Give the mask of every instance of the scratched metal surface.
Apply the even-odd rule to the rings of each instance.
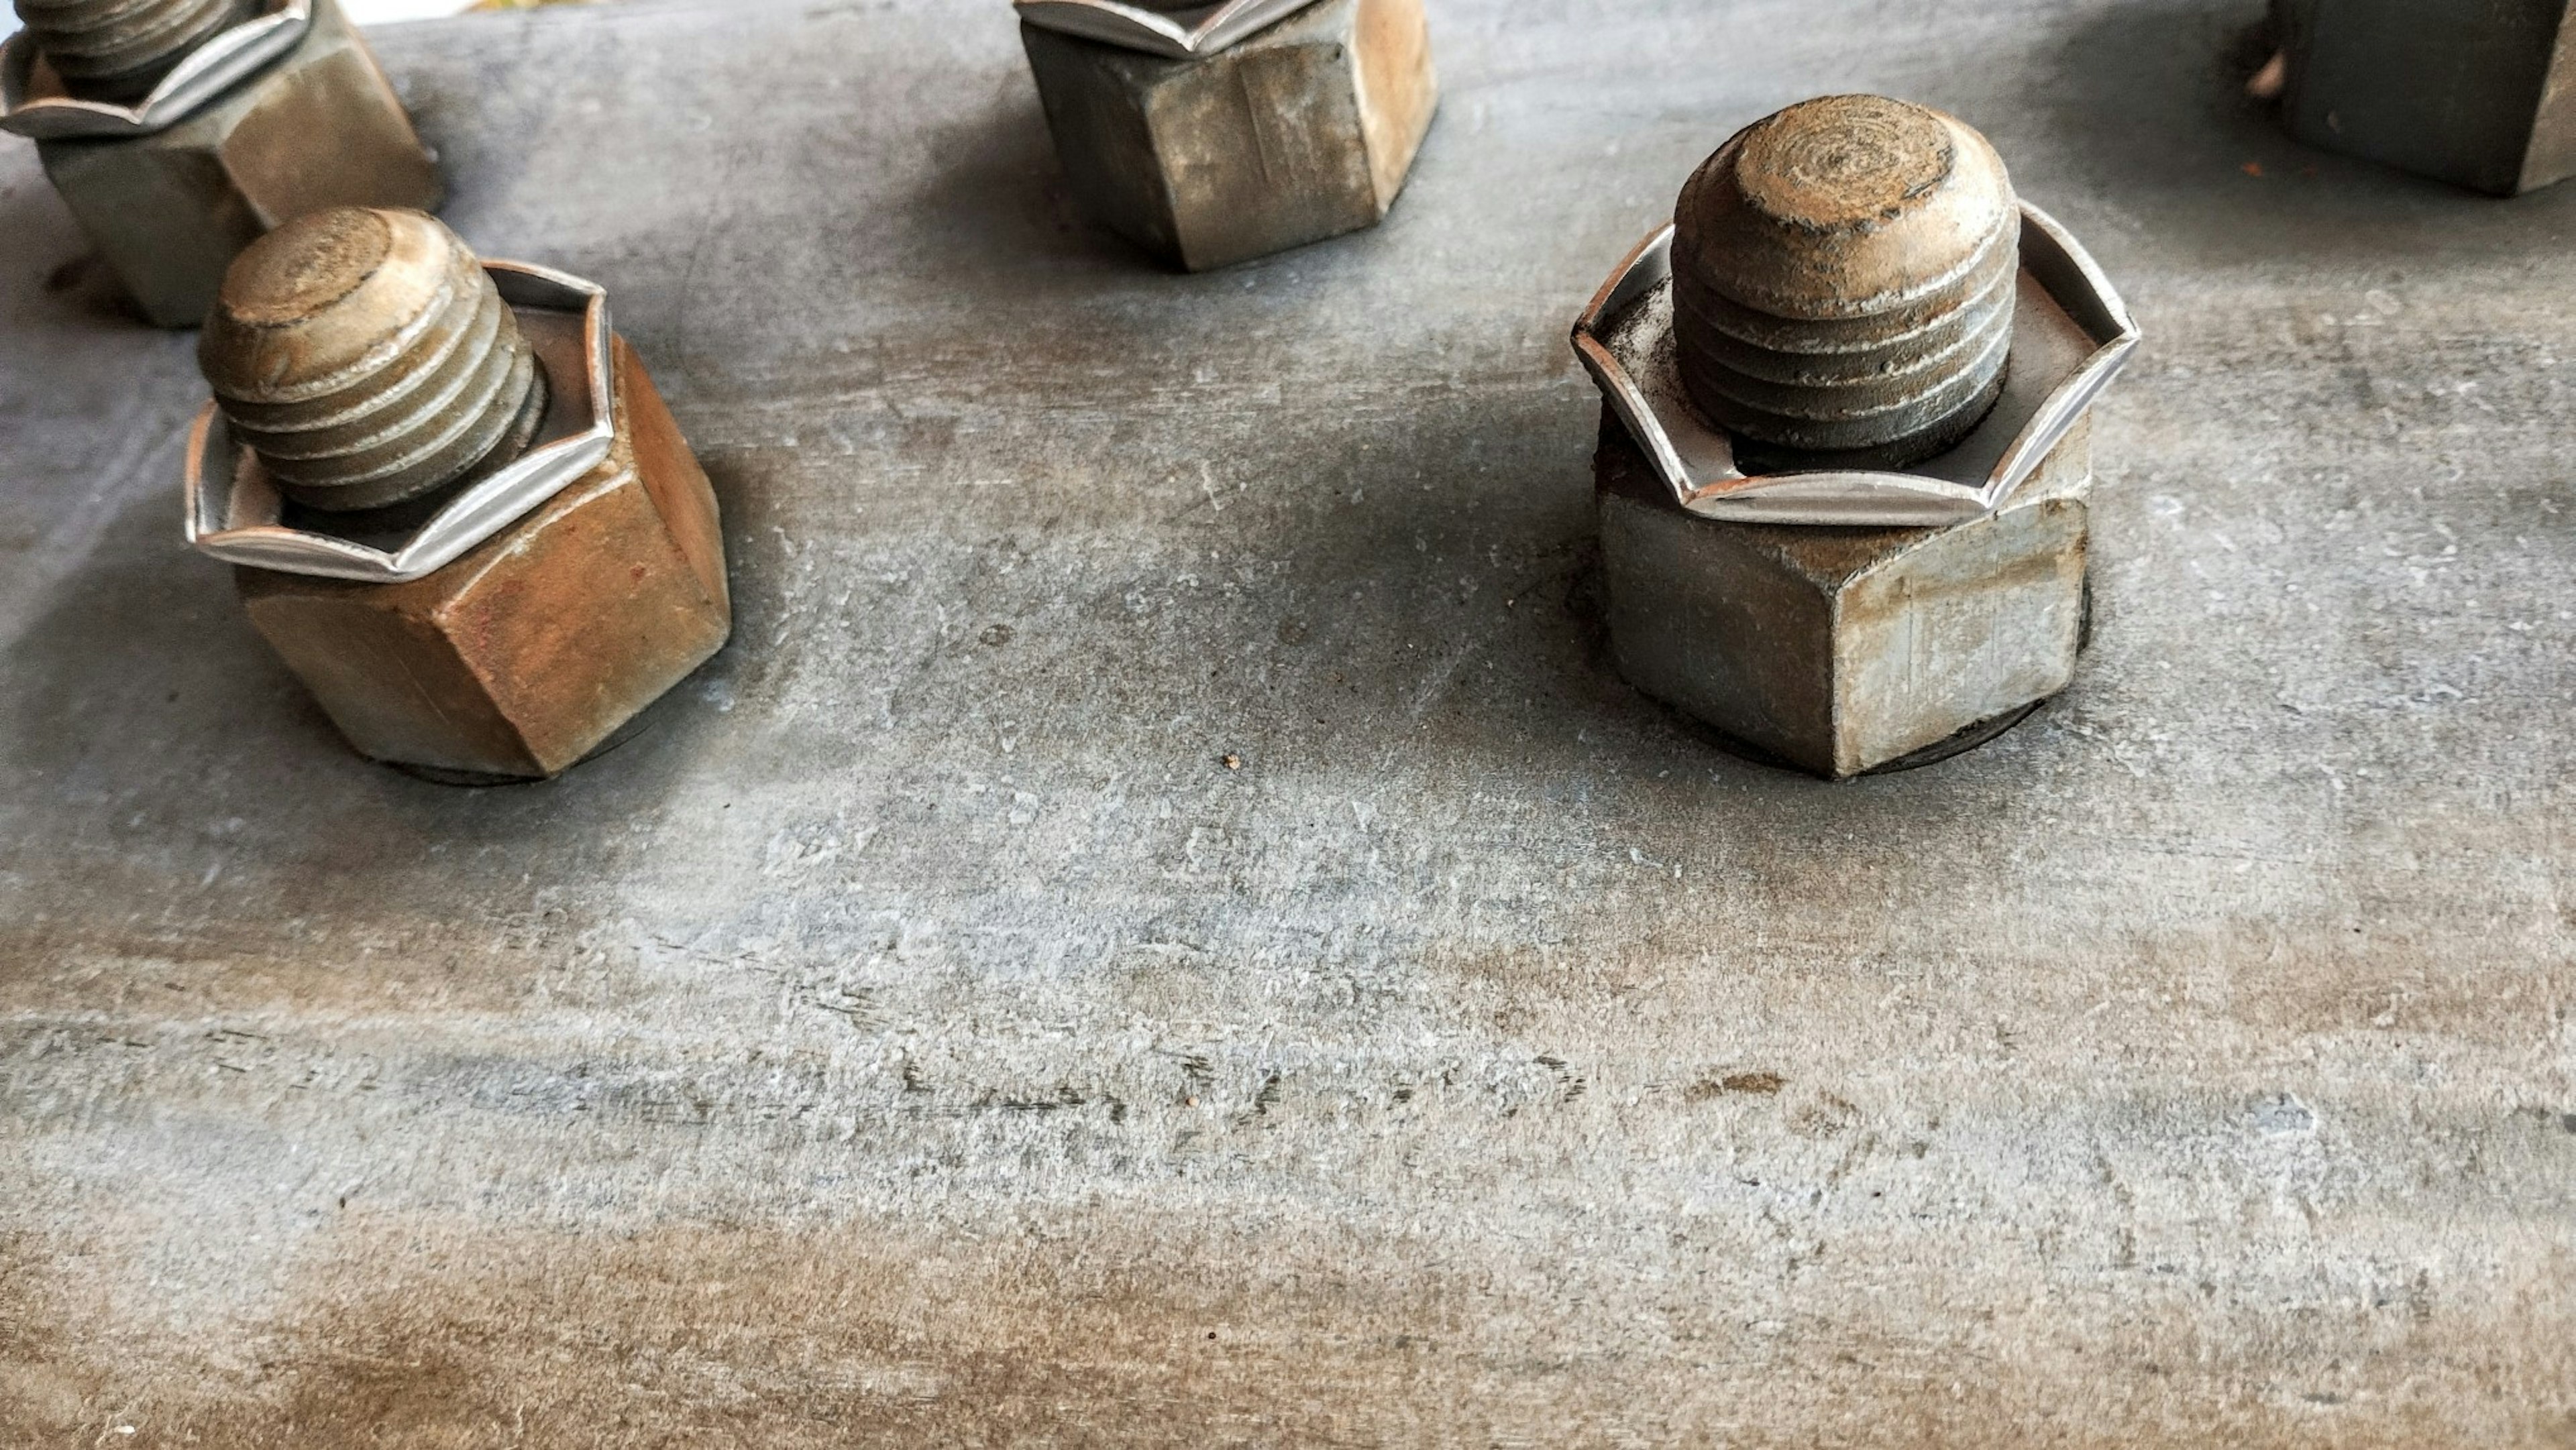
[[[180,432],[198,397],[188,342],[122,321],[23,145],[0,159],[0,1444],[532,1446],[857,1443],[2564,1446],[2576,1438],[2576,894],[2570,871],[2572,188],[2504,205],[2298,150],[2232,97],[2223,57],[2250,5],[2203,0],[1439,2],[1446,112],[1384,230],[1211,277],[1158,275],[1071,218],[1001,3],[638,2],[384,30],[379,47],[455,172],[454,222],[478,246],[601,279],[719,482],[741,606],[737,640],[633,744],[550,787],[458,794],[353,760],[237,615],[223,571],[177,546]],[[1738,764],[1618,683],[1596,637],[1587,464],[1597,408],[1562,339],[1572,313],[1730,128],[1807,93],[1865,86],[1958,109],[2125,285],[2151,343],[2100,415],[2098,642],[2073,693],[1995,746],[1932,771],[1834,789]]]

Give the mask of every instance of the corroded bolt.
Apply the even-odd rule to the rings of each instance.
[[[15,0],[15,10],[43,57],[73,92],[98,100],[117,101],[141,98],[188,53],[223,31],[257,16],[258,0]]]
[[[1944,113],[1882,97],[1841,95],[1795,105],[1737,134],[1699,169],[1680,195],[1672,253],[1678,368],[1689,397],[1712,421],[1751,442],[1820,463],[1899,468],[1943,452],[1973,430],[2000,397],[2012,335],[2018,281],[2019,208],[2002,160],[1978,132]]]
[[[200,365],[228,422],[287,496],[316,509],[343,511],[384,507],[422,497],[516,458],[527,447],[547,406],[543,370],[488,274],[461,240],[434,218],[409,210],[338,208],[290,222],[253,245],[230,266],[200,344]]]

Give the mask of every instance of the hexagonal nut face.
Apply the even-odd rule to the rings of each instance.
[[[49,177],[104,258],[151,320],[163,326],[192,327],[204,321],[231,260],[266,231],[298,216],[343,204],[434,209],[444,196],[436,166],[364,42],[329,0],[316,0],[311,28],[296,48],[256,76],[169,129],[137,138],[41,141],[38,149]]]
[[[1941,744],[2058,693],[2071,682],[2082,640],[2089,527],[2090,422],[2080,422],[2000,512],[1936,528],[1830,528],[1720,522],[1684,512],[1615,418],[1606,411],[1595,468],[1612,643],[1621,672],[1640,690],[1781,761],[1829,779],[1864,774]]]
[[[2282,116],[2290,132],[2308,144],[2498,195],[2520,194],[2576,176],[2576,0],[2527,0],[2513,5],[2476,0],[2274,0],[2273,27],[2288,64]]]
[[[354,747],[371,758],[467,778],[549,778],[586,757],[719,649],[730,633],[730,603],[717,506],[710,484],[637,358],[621,337],[615,345],[617,437],[607,460],[537,510],[466,555],[425,578],[403,584],[365,584],[242,567],[236,581],[253,623],[308,687]]]
[[[1232,47],[1197,60],[1168,59],[1023,23],[1022,36],[1069,186],[1080,204],[1099,221],[1170,265],[1194,271],[1220,267],[1375,225],[1385,217],[1400,192],[1436,108],[1437,92],[1421,0],[1323,0]]]

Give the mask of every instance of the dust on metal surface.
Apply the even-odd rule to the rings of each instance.
[[[462,236],[602,282],[716,483],[739,586],[736,639],[629,743],[546,787],[456,793],[355,760],[239,617],[227,572],[178,545],[169,513],[198,387],[189,342],[131,325],[23,146],[0,147],[0,1057],[0,1420],[39,1442],[677,1445],[718,1439],[1342,1441],[2287,1447],[2553,1443],[2576,1404],[2576,957],[2570,883],[2570,299],[2561,263],[2576,191],[2496,203],[2299,147],[2214,64],[2247,17],[2221,0],[1436,6],[1447,113],[1383,228],[1195,278],[1154,271],[1069,210],[1006,7],[664,0],[386,29],[374,38],[455,176]],[[1621,683],[1601,650],[1589,466],[1600,404],[1562,328],[1723,136],[1788,100],[1866,84],[1967,118],[2118,281],[2153,343],[2095,413],[2096,643],[2074,688],[2000,741],[1930,770],[1832,788],[1738,763]]]

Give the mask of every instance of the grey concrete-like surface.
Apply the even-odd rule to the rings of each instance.
[[[736,639],[632,744],[548,787],[460,794],[353,759],[238,614],[224,571],[178,545],[177,455],[198,396],[189,343],[120,318],[25,145],[0,149],[0,1443],[41,1445],[1446,1444],[2565,1446],[2576,1442],[2576,894],[2570,834],[2575,187],[2505,204],[2299,149],[2236,96],[2228,58],[2257,4],[2196,0],[1437,0],[1432,20],[1448,103],[1384,228],[1226,273],[1168,276],[1073,218],[1000,0],[646,0],[381,31],[378,46],[455,178],[451,218],[477,246],[601,279],[718,481],[742,614]],[[1865,87],[1953,108],[1996,139],[2023,190],[2089,239],[2151,332],[2098,422],[2097,641],[2072,692],[1990,748],[1929,771],[1835,787],[1738,763],[1617,680],[1600,646],[1589,468],[1597,403],[1562,339],[1577,306],[1730,129],[1806,94]]]

